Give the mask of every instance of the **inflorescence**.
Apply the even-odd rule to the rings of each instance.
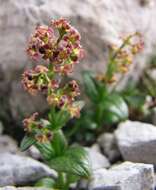
[[[107,68],[107,71],[103,74],[98,75],[97,78],[97,79],[110,84],[116,82],[116,74],[124,74],[128,72],[129,68],[129,67],[133,62],[134,56],[139,53],[143,49],[144,45],[142,37],[140,33],[136,32],[123,38],[122,39],[122,44],[119,46],[115,45],[111,45],[110,50],[109,60]]]
[[[75,103],[76,98],[80,93],[79,86],[75,80],[72,80],[65,84],[63,82],[63,77],[68,75],[72,73],[75,65],[79,60],[83,58],[84,52],[80,44],[81,37],[78,31],[68,23],[65,19],[62,18],[57,20],[52,20],[49,26],[37,26],[35,32],[31,37],[28,46],[27,53],[33,60],[38,61],[41,59],[45,61],[44,65],[38,65],[33,69],[25,71],[22,78],[22,83],[24,87],[30,94],[35,95],[39,92],[41,92],[46,95],[48,104],[53,107],[66,111],[70,114],[71,117],[79,117],[80,113],[80,106]],[[41,141],[45,141],[52,136],[49,131],[43,128],[41,122],[36,121],[36,113],[29,117],[24,120],[24,126],[26,131],[30,132],[38,127],[42,133],[42,139],[40,135],[36,137]]]

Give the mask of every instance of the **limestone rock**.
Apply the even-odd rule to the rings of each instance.
[[[93,171],[101,168],[109,168],[110,166],[110,164],[108,160],[105,156],[98,152],[92,149],[88,148],[86,150],[88,151],[91,162],[92,169]]]
[[[10,137],[6,135],[0,135],[0,154],[6,152],[12,153],[16,153],[20,150],[18,150],[17,142]]]
[[[31,157],[36,160],[42,160],[42,156],[38,149],[34,146],[33,146],[29,147],[30,148],[26,151],[26,155],[30,156]]]
[[[119,160],[120,158],[120,152],[117,146],[117,143],[115,137],[113,133],[105,133],[101,135],[100,135],[97,141],[98,141],[98,142],[100,146],[103,150],[104,153],[108,158],[110,162],[114,162]]]
[[[0,186],[13,185],[28,185],[32,182],[35,182],[41,178],[50,176],[52,177],[56,177],[56,173],[45,165],[39,162],[28,157],[23,157],[18,155],[14,155],[9,153],[5,153],[0,155]]]
[[[14,0],[1,0],[0,13],[0,45],[0,90],[3,98],[11,112],[14,119],[20,121],[20,116],[27,115],[31,112],[36,111],[38,104],[40,105],[41,98],[33,98],[25,93],[22,88],[19,88],[19,82],[21,78],[21,74],[25,68],[30,66],[31,62],[27,57],[25,51],[27,40],[33,30],[37,24],[47,24],[53,18],[64,17],[69,19],[75,27],[79,29],[82,36],[82,43],[86,51],[86,59],[77,68],[77,72],[86,69],[97,70],[101,71],[105,65],[105,60],[107,60],[107,46],[111,43],[119,43],[119,37],[125,34],[137,31],[141,32],[144,36],[146,47],[144,52],[137,58],[128,78],[137,79],[141,73],[146,61],[154,50],[156,43],[155,35],[156,31],[155,23],[156,13],[156,2],[153,0],[148,0],[148,3],[143,3],[139,0],[120,0],[116,1],[104,0],[90,0],[76,1],[66,0],[62,1],[54,0],[20,0],[22,1]],[[42,107],[38,107],[39,111],[44,111],[46,106],[43,102]],[[5,111],[7,113],[7,107]]]
[[[111,170],[102,169],[96,170],[93,175],[93,180],[89,183],[88,188],[90,190],[94,190],[99,188],[99,190],[103,188],[104,190],[108,188],[108,189],[113,190],[134,190],[132,189],[139,190],[153,190],[154,188],[154,170],[152,165],[146,164],[134,163],[126,162],[122,164],[110,169]]]
[[[115,132],[115,135],[117,140],[118,146],[123,157],[125,161],[126,160],[134,162],[139,162],[152,164],[156,164],[156,148],[155,150],[156,144],[156,127],[153,125],[140,122],[137,122],[127,121],[122,123],[120,123],[118,128]]]

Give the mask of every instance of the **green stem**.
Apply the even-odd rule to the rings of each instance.
[[[61,190],[69,190],[69,185],[66,180],[65,178],[65,174],[61,172],[58,173],[58,178],[56,184],[56,188],[59,188]]]
[[[110,53],[108,65],[108,68],[106,72],[106,78],[110,80],[112,77],[114,72],[115,72],[117,65],[115,65],[115,60],[119,52],[128,44],[130,40],[133,36],[131,34],[121,45],[114,54]]]

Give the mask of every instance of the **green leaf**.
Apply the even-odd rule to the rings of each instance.
[[[20,146],[21,151],[25,151],[27,149],[32,145],[35,144],[36,140],[31,136],[26,135],[23,139]]]
[[[67,141],[62,131],[61,130],[57,130],[59,131],[54,132],[53,138],[51,144],[51,145],[53,148],[55,152],[55,156],[62,155],[60,154],[64,153],[65,148],[66,150],[67,145]]]
[[[52,108],[49,114],[49,118],[51,125],[48,126],[52,128],[50,129],[57,130],[58,130],[62,128],[66,123],[69,119],[70,117],[70,115],[67,111],[63,110],[55,110],[55,108]]]
[[[51,158],[55,156],[55,151],[51,145],[51,143],[50,142],[46,143],[42,143],[36,142],[36,144],[35,145],[42,155],[43,159],[47,161],[51,159]]]
[[[58,172],[63,172],[82,177],[87,178],[90,176],[91,171],[90,162],[88,156],[88,152],[87,154],[86,150],[81,147],[72,147],[67,150],[66,150],[62,156],[59,156],[53,159],[49,162],[49,165]]]
[[[40,187],[51,188],[54,186],[55,182],[52,178],[44,178],[40,180],[35,184],[36,187]],[[52,188],[51,190],[53,190]]]
[[[75,183],[81,178],[78,176],[73,175],[69,174],[71,175],[67,175],[67,182],[68,184]]]
[[[103,102],[99,105],[98,115],[100,120],[105,123],[110,124],[116,123],[124,120],[128,118],[129,113],[128,111],[128,107],[126,103],[122,97],[117,94],[112,94],[104,98]]]
[[[88,97],[94,102],[96,102],[98,97],[98,91],[97,91],[93,76],[91,75],[93,74],[88,71],[84,71],[86,72],[83,72],[83,78],[85,91]]]

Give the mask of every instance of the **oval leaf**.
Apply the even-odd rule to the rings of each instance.
[[[94,102],[96,102],[98,97],[98,92],[95,84],[94,79],[92,76],[92,75],[89,71],[85,71],[84,73],[83,71],[83,79],[84,83],[85,91],[88,97]]]
[[[32,145],[35,144],[36,141],[33,137],[26,135],[23,139],[20,146],[21,151],[25,151],[27,149]]]
[[[87,178],[90,176],[91,171],[90,162],[88,156],[88,154],[84,148],[80,147],[74,147],[70,148],[66,151],[65,151],[63,155],[51,160],[49,164],[50,164],[51,168],[52,168],[59,172],[64,172],[78,176],[82,177]]]
[[[104,122],[108,123],[109,124],[115,123],[123,120],[127,119],[129,114],[128,109],[128,107],[126,103],[122,97],[117,94],[113,94],[111,95],[110,95],[104,98],[104,100],[101,104],[103,111],[103,118]]]

